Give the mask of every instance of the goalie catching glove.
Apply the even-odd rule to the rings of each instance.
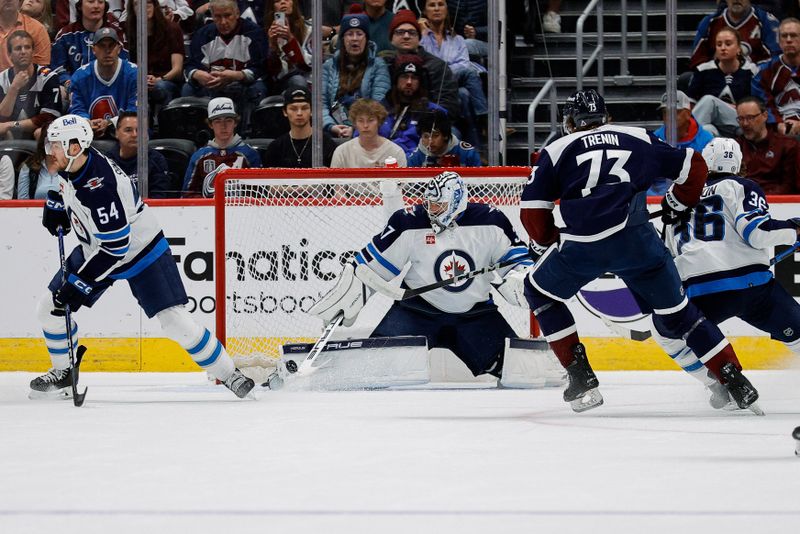
[[[494,285],[495,289],[512,305],[523,308],[530,308],[524,294],[524,283],[528,270],[515,270],[508,273],[504,278],[502,283]]]
[[[366,286],[355,276],[353,264],[348,263],[344,268],[335,286],[308,310],[310,314],[320,317],[326,326],[332,322],[339,314],[343,314],[344,318],[342,322],[343,326],[351,326],[355,321],[359,313],[364,306],[369,296]]]

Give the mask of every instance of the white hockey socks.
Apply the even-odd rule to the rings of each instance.
[[[235,364],[223,346],[210,331],[196,323],[184,306],[175,306],[159,312],[156,316],[159,320],[165,334],[184,348],[198,365],[213,376],[221,381],[225,381],[235,369]]]
[[[71,364],[69,353],[69,336],[71,336],[74,348],[78,346],[78,327],[73,317],[71,324],[71,331],[69,335],[66,330],[66,323],[63,313],[57,310],[53,303],[52,294],[48,291],[39,300],[37,304],[37,316],[42,326],[43,334],[53,368],[63,370],[69,368]]]
[[[718,383],[716,379],[708,373],[707,369],[684,340],[669,338],[662,336],[653,324],[651,328],[652,337],[677,365],[679,365],[683,370],[706,386],[711,386]]]

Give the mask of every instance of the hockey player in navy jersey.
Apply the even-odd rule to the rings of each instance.
[[[770,334],[772,338],[782,342],[795,353],[800,353],[800,305],[774,278],[770,270],[770,249],[775,246],[795,244],[800,233],[800,219],[780,220],[771,217],[764,193],[756,183],[739,175],[743,153],[734,139],[716,138],[705,147],[702,154],[710,171],[699,201],[687,223],[667,227],[667,245],[675,257],[675,262],[688,298],[711,321],[718,324],[734,316]],[[729,398],[726,391],[715,388],[694,353],[682,339],[668,339],[655,332],[653,337],[685,370],[709,386],[713,394],[711,399],[712,407],[721,408],[728,404]]]
[[[517,236],[508,218],[499,210],[489,205],[468,202],[467,187],[459,174],[447,171],[432,178],[424,193],[424,203],[393,213],[385,227],[355,256],[355,264],[346,265],[336,287],[311,308],[309,313],[320,316],[327,325],[340,313],[344,313],[344,326],[352,325],[368,297],[362,282],[376,290],[382,291],[364,272],[377,274],[383,282],[397,277],[406,265],[410,267],[403,280],[404,287],[415,289],[466,272],[507,260],[519,259],[519,264],[499,270],[499,274],[507,277],[510,270],[530,266],[527,247]],[[490,295],[492,273],[425,293],[407,300],[396,301],[372,333],[372,337],[389,337],[409,335],[425,335],[429,348],[449,348],[475,376],[486,373],[500,377],[503,369],[505,339],[516,337],[513,329],[499,312]],[[555,369],[560,385],[564,372]]]
[[[160,226],[146,204],[141,199],[136,185],[117,165],[90,146],[93,136],[89,121],[76,115],[65,115],[50,124],[45,145],[46,152],[53,157],[61,173],[60,193],[50,191],[43,215],[43,224],[53,235],[73,229],[80,243],[67,258],[68,275],[64,281],[60,271],[51,281],[46,292],[39,300],[37,311],[53,367],[51,371],[31,381],[32,397],[58,393],[71,385],[71,364],[68,352],[68,336],[72,337],[74,347],[78,342],[78,328],[74,320],[67,334],[63,312],[68,305],[73,314],[83,306],[91,307],[115,281],[127,280],[132,293],[148,317],[158,318],[166,335],[181,345],[199,366],[221,381],[239,397],[245,397],[255,384],[238,370],[220,342],[206,329],[196,323],[184,306],[188,301],[176,264]]]
[[[706,319],[682,293],[680,277],[670,254],[650,224],[645,205],[646,191],[655,177],[667,177],[675,181],[662,201],[663,221],[673,222],[684,218],[698,201],[708,170],[700,154],[690,149],[674,149],[643,129],[609,125],[603,98],[595,90],[583,90],[571,95],[563,109],[565,136],[543,149],[522,196],[522,220],[531,240],[532,253],[541,256],[525,281],[525,295],[548,342],[569,375],[569,384],[563,396],[576,412],[602,405],[597,379],[578,336],[574,319],[564,302],[587,283],[608,272],[618,275],[638,297],[652,309],[655,328],[666,338],[684,338],[700,360],[729,391],[740,407],[748,407],[758,399],[757,391],[742,374],[739,362],[731,346],[713,322]],[[564,228],[556,227],[552,212],[558,199]]]

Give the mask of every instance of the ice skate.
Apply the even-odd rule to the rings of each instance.
[[[31,391],[29,394],[29,399],[67,398],[71,398],[71,368],[66,369],[51,369],[46,373],[34,379],[30,383]]]
[[[727,363],[720,369],[720,378],[725,381],[724,385],[740,409],[748,409],[757,415],[765,415],[756,402],[759,396],[757,391],[743,374],[735,367],[733,363]]]
[[[599,383],[594,372],[589,363],[585,352],[585,348],[580,342],[573,347],[573,354],[576,360],[566,368],[570,385],[564,390],[564,400],[569,403],[575,412],[583,412],[603,404],[603,399],[598,389]]]
[[[250,392],[254,388],[255,384],[253,380],[245,376],[239,369],[235,369],[225,381],[221,382],[239,398],[245,398]]]

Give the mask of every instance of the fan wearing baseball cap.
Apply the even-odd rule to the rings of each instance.
[[[108,127],[121,111],[136,111],[137,67],[126,59],[119,57],[123,49],[120,34],[113,27],[102,27],[93,34],[91,48],[95,59],[77,70],[73,75],[69,86],[70,100],[69,113],[81,116],[89,120],[95,139],[110,135]]]
[[[312,109],[312,94],[306,88],[289,88],[283,94],[284,101],[283,114],[287,117],[290,127],[290,131],[278,137],[267,147],[264,162],[264,167],[297,168],[312,168],[312,144],[313,146],[311,119]],[[323,132],[323,165],[329,168],[336,144],[328,134]]]
[[[429,80],[429,97],[431,101],[445,108],[451,119],[455,120],[460,117],[460,102],[458,92],[458,84],[446,62],[425,50],[420,46],[421,28],[414,13],[407,9],[401,9],[396,12],[389,27],[389,35],[396,55],[405,54],[415,54],[421,57]],[[391,58],[390,65],[394,64],[395,59]]]
[[[417,129],[417,124],[421,117],[439,111],[447,115],[446,109],[429,100],[427,75],[421,58],[414,54],[396,56],[393,72],[393,86],[386,99],[383,103],[389,113],[380,130],[380,134],[400,146],[408,156],[417,148],[420,138]]]
[[[691,148],[701,154],[703,149],[715,136],[698,123],[691,111],[694,103],[690,97],[680,90],[676,94],[676,114],[677,148]],[[666,123],[668,111],[666,102],[668,94],[664,93],[661,99],[661,103],[658,109],[662,112],[662,117],[665,124],[652,133],[659,139],[666,142]],[[670,184],[666,179],[660,178],[653,181],[647,195],[663,195]]]
[[[350,106],[358,99],[367,98],[379,101],[384,99],[391,86],[391,82],[388,67],[382,58],[376,56],[376,46],[369,39],[369,18],[361,10],[360,5],[355,4],[349,13],[341,18],[339,48],[323,65],[323,87],[322,102],[323,130],[336,137],[350,138],[353,133],[353,128],[348,116]]]
[[[236,132],[240,117],[231,99],[226,97],[218,97],[210,100],[208,107],[208,123],[214,134],[214,138],[208,142],[207,146],[201,148],[192,155],[183,182],[183,197],[214,197],[214,179],[217,173],[227,168],[246,168],[261,167],[261,160],[257,151],[251,146],[245,143]]]

